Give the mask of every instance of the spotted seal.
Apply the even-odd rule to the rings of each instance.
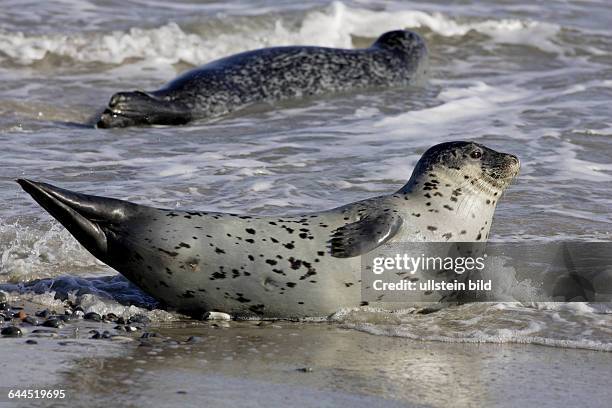
[[[17,180],[23,189],[60,222],[95,256],[124,275],[142,289],[167,305],[188,312],[222,311],[237,316],[291,317],[326,316],[343,307],[351,307],[360,305],[360,256],[387,242],[420,241],[481,241],[487,239],[496,205],[502,193],[518,172],[519,162],[515,156],[498,152],[472,142],[448,142],[433,147],[426,151],[418,162],[409,181],[397,192],[360,201],[322,212],[287,216],[260,216],[153,208],[115,199],[82,194],[61,189],[48,184],[25,180]]]
[[[376,40],[371,47],[364,49],[339,49],[309,46],[274,47],[245,52],[217,60],[185,73],[158,90],[150,92],[120,92],[112,96],[107,108],[100,117],[97,126],[101,128],[109,128],[142,125],[176,125],[188,123],[192,120],[220,116],[257,102],[270,102],[334,92],[342,92],[360,89],[408,85],[426,69],[427,49],[422,36],[410,31],[398,30],[385,33]]]

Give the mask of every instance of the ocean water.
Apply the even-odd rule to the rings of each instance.
[[[154,306],[154,302],[94,258],[12,181],[21,176],[84,192],[115,197],[160,207],[215,210],[254,214],[282,214],[321,210],[395,190],[405,183],[421,153],[436,142],[470,139],[521,158],[521,174],[499,203],[490,239],[503,241],[538,240],[609,241],[612,228],[612,122],[610,115],[612,92],[612,9],[606,1],[465,1],[451,6],[442,1],[255,2],[131,1],[102,0],[42,2],[4,1],[0,15],[0,252],[0,284],[15,295],[48,304],[70,297],[88,310],[129,314]],[[155,89],[185,70],[229,54],[260,47],[296,44],[347,47],[366,47],[383,32],[400,28],[412,29],[423,35],[430,49],[430,74],[426,81],[411,88],[385,90],[254,107],[221,119],[184,126],[103,130],[85,126],[118,90]],[[343,326],[383,336],[396,336],[427,341],[531,343],[563,347],[612,351],[612,307],[600,304],[540,304],[510,303],[465,305],[426,315],[369,310],[339,311],[332,320]],[[153,319],[172,320],[174,315],[154,310]]]

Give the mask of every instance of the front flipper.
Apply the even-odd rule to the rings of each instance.
[[[335,230],[329,242],[331,255],[338,258],[346,258],[353,257],[367,253],[391,239],[399,230],[403,222],[402,218],[396,214],[388,212],[379,212],[368,215],[356,222],[345,225]]]

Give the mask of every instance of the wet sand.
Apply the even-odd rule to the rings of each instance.
[[[39,345],[25,345],[25,338],[3,340],[1,379],[16,378],[24,385],[26,378],[35,378],[39,386],[46,377],[45,388],[66,389],[67,399],[60,401],[37,401],[36,406],[77,406],[100,407],[116,406],[271,407],[295,406],[310,407],[335,406],[375,407],[417,406],[440,407],[477,407],[481,406],[514,407],[536,406],[543,407],[574,406],[607,407],[612,396],[609,381],[612,353],[526,345],[471,344],[420,342],[399,338],[377,336],[345,329],[329,323],[261,322],[211,322],[181,321],[129,334],[135,341],[119,344],[110,340],[73,339],[62,347],[57,347],[58,339],[40,339]],[[31,406],[30,402],[5,406]],[[141,338],[144,333],[156,333],[147,338]],[[19,361],[30,362],[22,366]]]

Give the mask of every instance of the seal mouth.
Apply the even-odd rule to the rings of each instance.
[[[502,157],[495,165],[488,167],[483,167],[483,173],[490,178],[490,183],[499,188],[505,188],[518,176],[520,169],[520,161],[517,156],[506,153],[496,153]]]
[[[126,127],[131,126],[139,124],[139,123],[128,116],[123,115],[121,112],[116,112],[108,108],[106,108],[95,125],[99,128],[103,128]]]

